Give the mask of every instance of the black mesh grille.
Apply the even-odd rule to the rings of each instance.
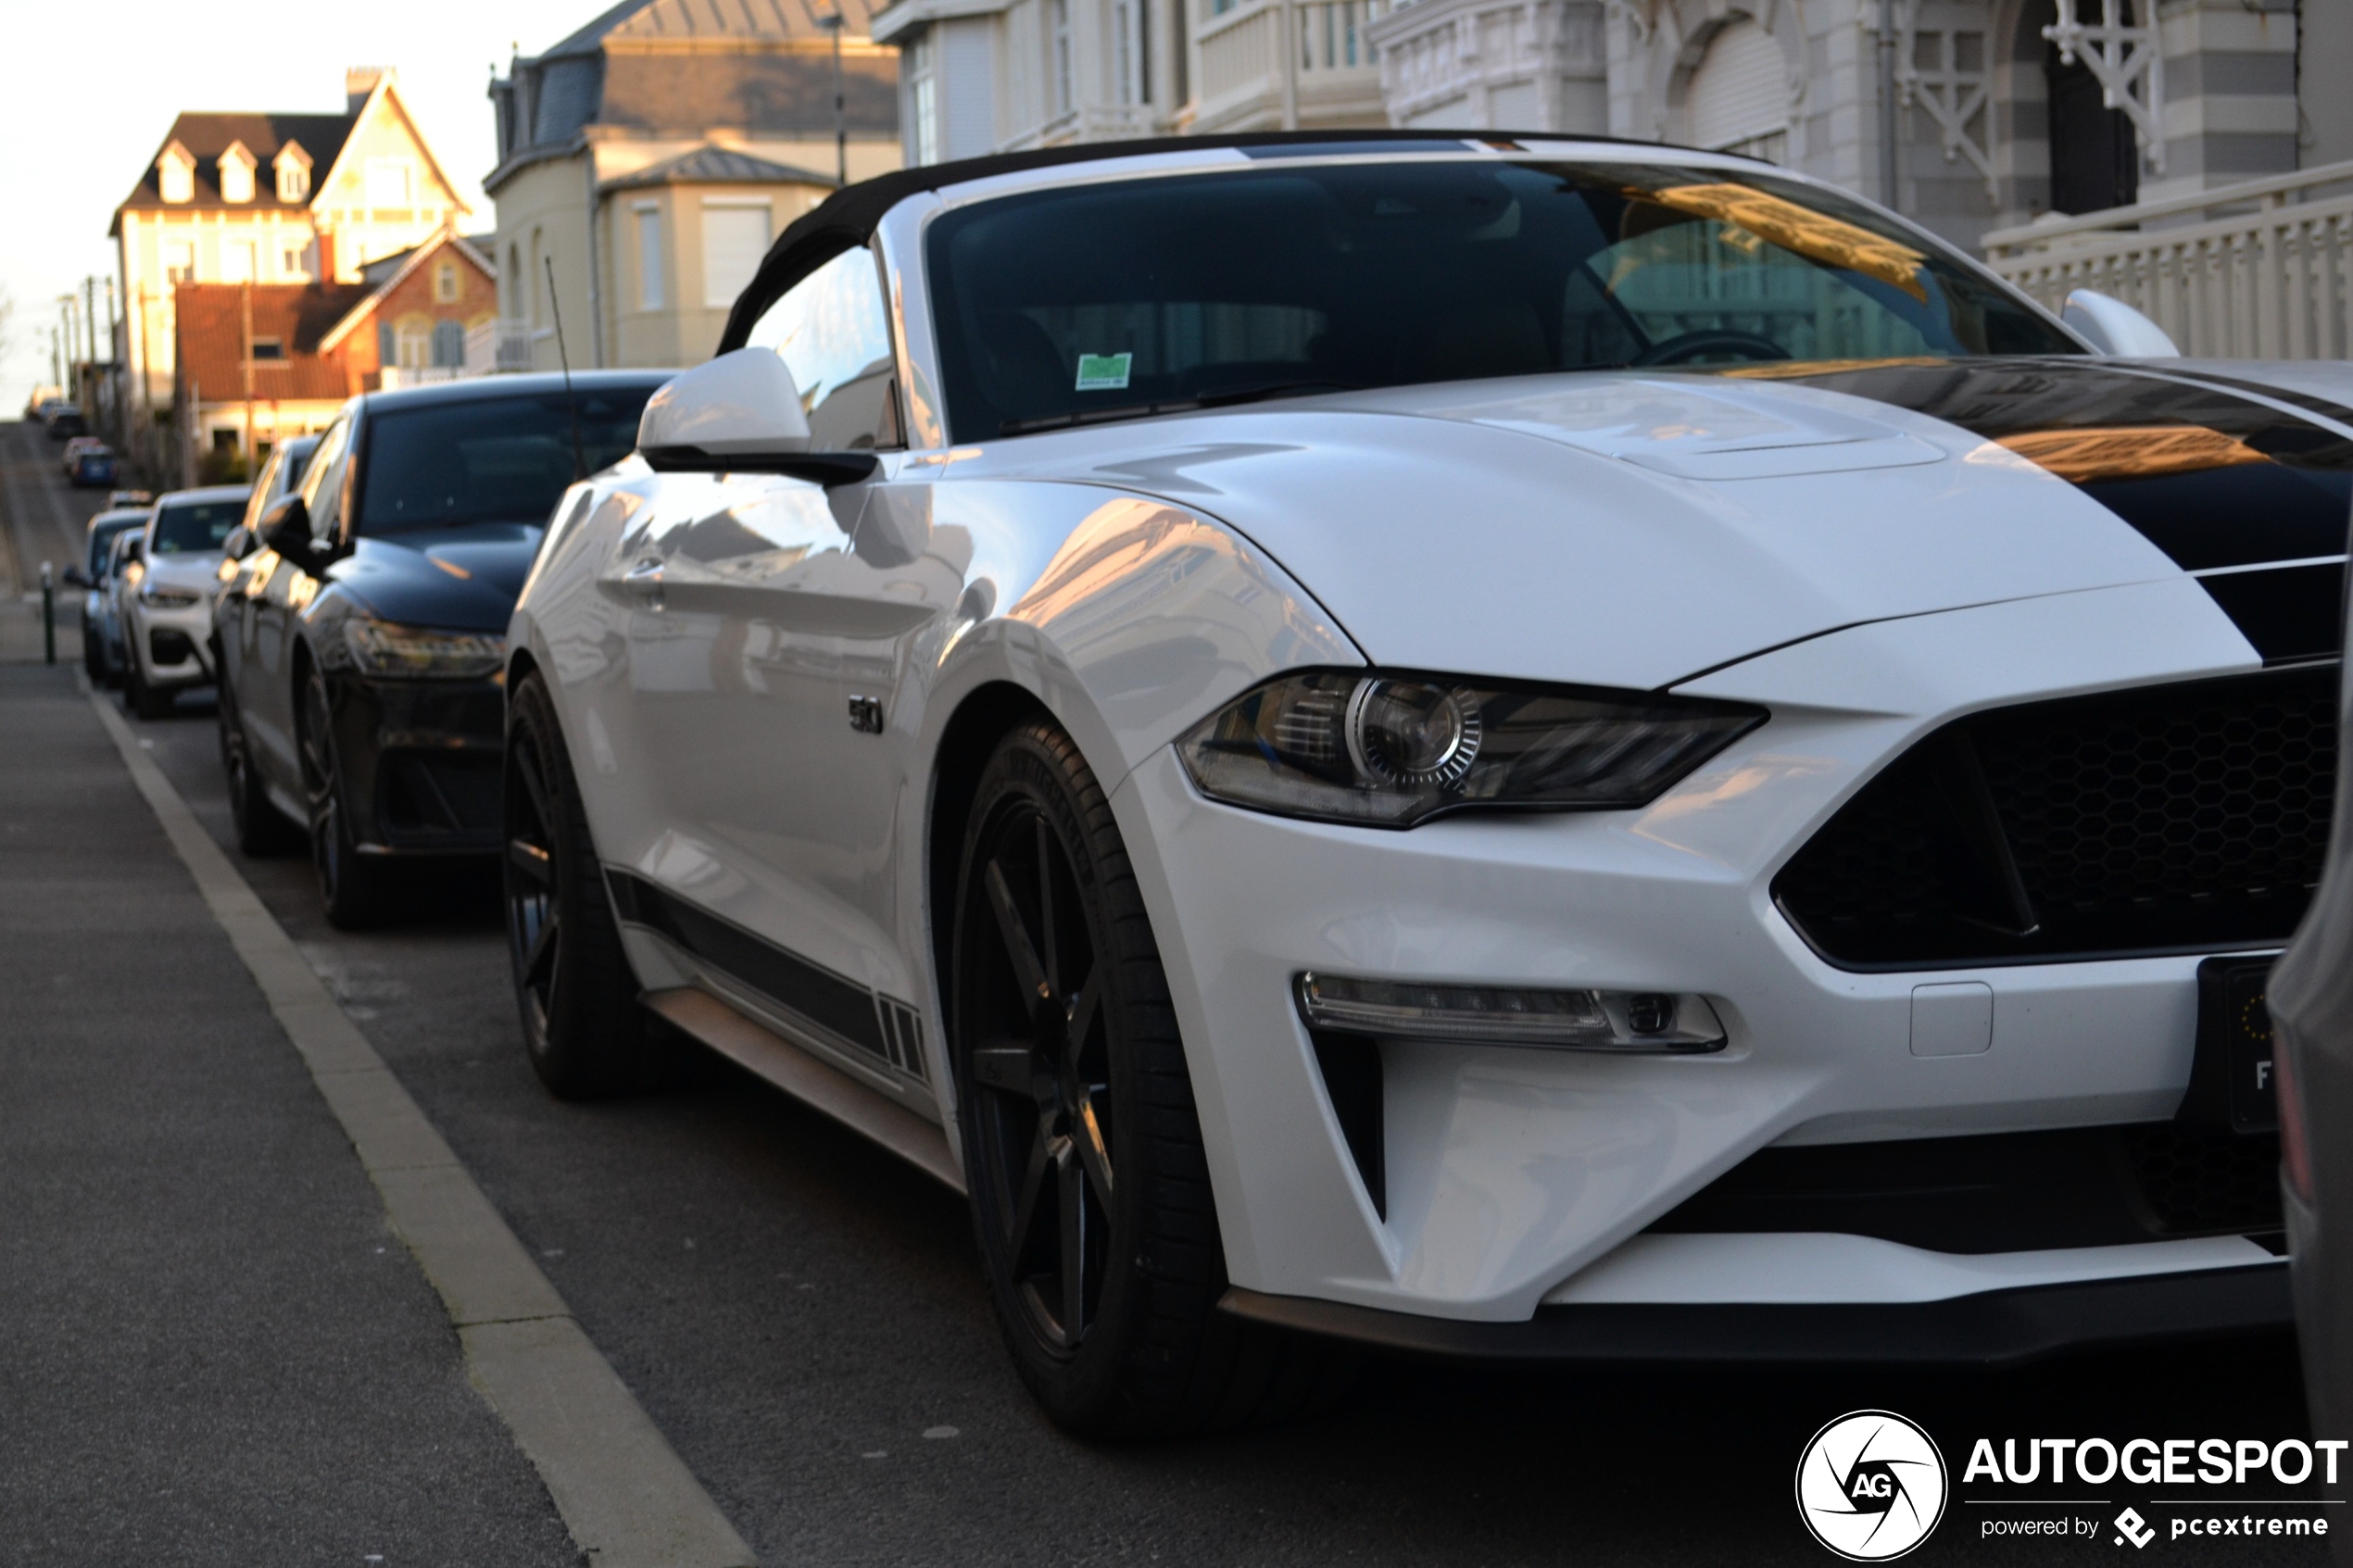
[[[1995,709],[1946,726],[1891,766],[1825,825],[1774,882],[1783,912],[1825,958],[1850,968],[1904,968],[2202,949],[2285,941],[2301,917],[2323,862],[2334,792],[2337,670],[2329,665]]]

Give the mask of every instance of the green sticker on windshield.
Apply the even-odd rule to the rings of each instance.
[[[1124,389],[1129,385],[1132,353],[1125,352],[1114,355],[1081,354],[1078,360],[1076,388],[1079,392]]]

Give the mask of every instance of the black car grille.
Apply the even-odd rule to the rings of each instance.
[[[499,756],[387,752],[379,773],[378,825],[395,847],[431,847],[459,840],[497,844],[501,816],[501,775]]]
[[[1994,710],[1945,725],[1886,769],[1818,832],[1772,884],[1778,906],[1822,957],[1846,969],[1926,968],[2249,947],[2285,941],[2302,915],[2323,864],[2334,789],[2337,669],[2330,665],[2076,697]]]

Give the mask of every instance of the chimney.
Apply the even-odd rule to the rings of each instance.
[[[393,69],[388,67],[354,67],[346,69],[346,114],[356,114],[367,97],[381,81],[394,76]]]
[[[336,271],[335,235],[331,232],[321,230],[317,234],[318,266],[317,282],[323,287],[333,287],[338,281]]]

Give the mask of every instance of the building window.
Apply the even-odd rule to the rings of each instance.
[[[160,199],[169,204],[183,204],[193,200],[193,165],[178,154],[176,144],[173,151],[167,153],[157,163]]]
[[[230,204],[246,204],[253,201],[255,194],[254,165],[241,144],[220,156],[218,165],[222,199]]]
[[[1146,0],[1114,0],[1112,11],[1116,102],[1124,107],[1149,103],[1149,28]]]
[[[912,130],[911,162],[925,166],[938,161],[937,94],[935,40],[928,30],[917,37],[909,52],[910,122]]]
[[[1787,65],[1780,44],[1755,21],[1743,19],[1717,31],[1690,81],[1687,97],[1692,143],[1705,148],[1733,152],[1775,162],[1786,161],[1791,101]]]
[[[231,283],[251,282],[255,278],[255,243],[249,240],[240,241],[221,241],[220,247],[221,282]]]
[[[288,276],[301,278],[312,276],[315,270],[314,256],[315,242],[289,242],[282,247],[282,272]]]
[[[397,345],[393,326],[389,322],[378,321],[377,332],[378,365],[380,369],[396,364]]]
[[[1054,87],[1054,112],[1058,116],[1071,112],[1075,100],[1074,95],[1070,0],[1051,0],[1052,9],[1051,69]]]
[[[278,199],[283,203],[293,204],[307,201],[309,191],[309,175],[308,168],[291,159],[283,159],[276,167],[276,189]]]
[[[409,160],[398,158],[371,158],[367,161],[364,173],[366,203],[371,209],[392,209],[408,208],[413,206],[413,169]]]
[[[256,361],[283,361],[286,357],[283,339],[276,337],[257,337],[252,340],[252,359]]]
[[[196,276],[195,245],[193,241],[167,241],[162,247],[163,262],[168,280],[174,284],[195,281]]]
[[[702,215],[705,305],[714,308],[728,308],[751,280],[767,251],[771,237],[771,210],[765,199],[750,202],[706,199]]]
[[[640,309],[652,310],[661,308],[665,300],[662,258],[661,218],[658,205],[647,202],[635,207],[637,245],[638,301]]]
[[[465,327],[455,320],[443,320],[435,323],[433,329],[431,352],[432,363],[435,368],[456,369],[463,367],[465,360]]]
[[[411,316],[401,320],[396,327],[396,349],[397,365],[404,370],[415,370],[426,368],[433,363],[433,339],[434,323],[428,318]]]
[[[459,295],[458,269],[455,261],[444,260],[437,264],[434,275],[434,299],[441,303],[455,303]]]

